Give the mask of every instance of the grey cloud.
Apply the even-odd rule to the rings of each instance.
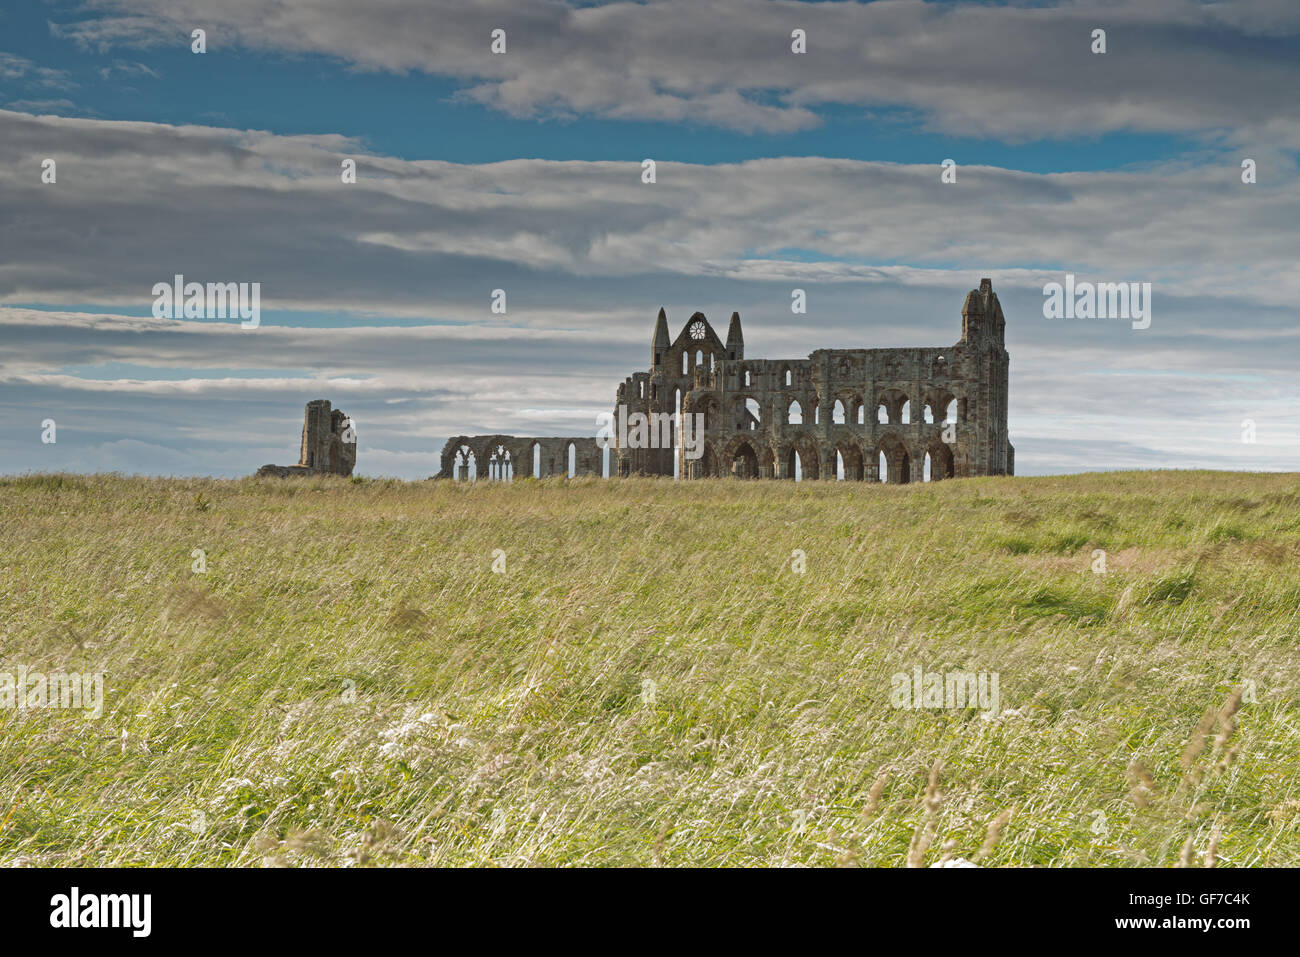
[[[194,25],[205,24],[211,49],[233,46],[272,51],[330,55],[357,69],[442,74],[466,83],[462,96],[517,116],[585,115],[703,123],[746,131],[790,132],[816,125],[816,107],[835,104],[911,107],[933,128],[956,134],[1036,138],[1125,130],[1201,133],[1266,129],[1293,147],[1300,143],[1300,106],[1291,94],[1300,78],[1293,42],[1300,27],[1300,11],[1285,0],[1201,3],[1196,0],[1149,0],[1141,4],[1082,2],[988,4],[897,2],[808,4],[791,0],[670,0],[571,5],[554,0],[402,0],[377,7],[343,0],[288,4],[264,0],[91,0],[96,16],[55,26],[55,32],[91,49],[187,42]],[[508,54],[489,54],[489,35],[495,27],[508,30]],[[789,51],[794,27],[808,31],[808,53],[796,56]],[[1108,53],[1090,53],[1091,31],[1108,30]]]
[[[1162,296],[1229,296],[1242,303],[1281,305],[1300,299],[1300,280],[1291,253],[1300,237],[1300,195],[1292,188],[1294,170],[1271,169],[1266,182],[1242,185],[1236,155],[1137,170],[1042,175],[989,167],[960,167],[957,185],[941,185],[938,167],[816,158],[768,159],[714,166],[662,162],[655,185],[641,184],[637,163],[516,161],[481,165],[407,161],[363,155],[357,143],[338,136],[275,136],[268,133],[47,117],[0,111],[0,187],[17,228],[0,237],[0,301],[85,302],[147,306],[153,284],[179,273],[201,281],[261,281],[264,308],[345,310],[482,322],[491,289],[504,287],[516,305],[549,312],[573,307],[573,283],[583,282],[582,306],[625,288],[631,279],[813,283],[899,281],[936,285],[950,268],[1006,270],[1004,281],[1038,289],[1068,270],[1098,281],[1150,280]],[[344,155],[358,158],[358,183],[342,185],[338,172]],[[40,183],[40,162],[48,156],[59,160],[58,185]],[[572,321],[589,328],[601,319],[578,309]],[[781,255],[790,248],[815,253],[814,263]]]

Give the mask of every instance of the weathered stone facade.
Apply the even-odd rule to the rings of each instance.
[[[684,479],[718,477],[884,480],[891,483],[1014,473],[1014,453],[1007,430],[1009,356],[1005,348],[1005,318],[987,277],[963,302],[961,338],[951,347],[817,350],[804,359],[746,359],[739,315],[733,312],[724,343],[701,312],[692,315],[675,339],[670,339],[666,314],[660,309],[652,338],[650,371],[632,374],[618,387],[614,414],[643,415],[650,423],[671,421],[667,447],[635,448],[613,443],[611,473],[674,476]],[[452,438],[443,449],[441,477],[505,478],[569,474],[563,456],[574,446],[577,474],[602,474],[602,448],[594,438],[524,438],[496,435]],[[703,453],[697,458],[677,454],[683,442],[680,413],[703,414]]]
[[[344,476],[351,476],[356,460],[355,430],[350,427],[350,419],[340,410],[332,410],[329,400],[319,399],[306,403],[299,464],[291,466],[264,465],[257,472],[257,476],[287,477],[293,475],[334,474]]]
[[[1004,346],[1005,316],[987,277],[962,305],[962,338],[952,347],[818,350],[805,359],[747,359],[738,314],[733,313],[724,343],[701,313],[694,314],[671,342],[665,313],[660,310],[652,342],[650,371],[631,375],[618,389],[617,403],[644,414],[704,413],[705,440],[702,456],[693,461],[668,449],[618,449],[618,474],[674,475],[684,478],[726,476],[788,479],[795,476],[796,458],[802,478],[879,480],[882,455],[885,480],[892,483],[965,476],[1014,474],[1014,452],[1007,435],[1008,355]]]
[[[436,477],[460,480],[492,479],[501,480],[529,477],[566,476],[570,474],[570,458],[572,458],[572,474],[576,476],[602,475],[603,450],[594,437],[579,438],[523,437],[496,434],[483,436],[457,436],[447,441],[441,453],[441,469]]]

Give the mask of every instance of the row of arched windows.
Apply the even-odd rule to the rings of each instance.
[[[510,451],[499,445],[488,451],[488,458],[486,478],[490,481],[511,482],[516,477],[515,462]],[[478,481],[478,458],[473,449],[463,444],[456,451],[453,462],[452,478],[456,481]],[[577,451],[574,442],[569,442],[566,448],[566,477],[573,478],[577,473]],[[530,475],[535,478],[542,478],[541,444],[533,443]],[[608,478],[610,474],[610,449],[607,445],[602,451],[602,477]]]
[[[792,399],[786,409],[786,424],[804,424],[802,407],[797,399]],[[847,424],[849,416],[845,403],[837,398],[832,408],[831,417],[832,424]],[[957,422],[958,400],[952,399],[945,405],[943,422]],[[885,402],[880,402],[876,409],[876,423],[881,424],[891,424],[888,410]],[[911,424],[911,412],[910,399],[901,405],[898,422],[893,424]],[[926,402],[923,412],[923,421],[927,424],[932,424],[936,421],[934,403]],[[866,424],[866,406],[858,403],[855,415],[857,425]],[[812,424],[819,424],[819,406],[814,406]]]
[[[877,456],[876,481],[889,484],[905,484],[915,480],[927,482],[954,477],[952,452],[944,448],[924,452],[920,475],[913,479],[910,456],[904,448],[898,446],[879,450]],[[862,454],[851,449],[847,460],[844,451],[837,449],[835,453],[835,480],[840,481],[864,480],[867,476]],[[798,481],[817,477],[815,462],[804,462],[802,453],[796,448],[791,448],[788,453],[786,478]],[[805,475],[810,469],[813,474]]]
[[[778,383],[786,387],[793,387],[793,372],[789,366],[784,366],[778,374]],[[934,376],[945,376],[947,372],[947,361],[942,355],[934,360],[931,370]],[[751,370],[747,366],[742,366],[740,374],[741,380],[744,387],[752,387],[753,377]],[[683,368],[683,373],[687,372],[684,363]]]
[[[691,362],[691,354],[689,350],[684,350],[682,354],[682,362],[681,375],[688,375],[696,368],[705,367],[711,372],[714,367],[714,357],[711,351],[697,349],[694,354],[694,362]]]

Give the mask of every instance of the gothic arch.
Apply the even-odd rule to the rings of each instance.
[[[461,435],[450,438],[444,446],[441,456],[441,466],[440,475],[449,478],[456,478],[454,470],[459,454],[459,450],[469,441],[467,436]]]
[[[821,459],[821,451],[817,442],[809,433],[799,432],[779,450],[780,459],[785,468],[785,478],[794,479],[793,461],[797,452],[802,480],[814,480],[820,477],[822,464]]]
[[[865,459],[861,448],[858,443],[846,437],[840,439],[835,445],[832,451],[832,459],[838,459],[838,463],[842,467],[844,481],[861,481],[865,475]]]
[[[902,410],[909,400],[908,395],[901,390],[891,388],[880,390],[875,406],[878,410],[883,406],[886,411],[888,424],[902,424]]]
[[[721,457],[721,462],[724,474],[733,475],[738,478],[759,478],[759,453],[755,443],[750,437],[741,434],[728,442]]]
[[[951,447],[940,439],[936,438],[930,441],[926,448],[926,455],[929,459],[930,467],[930,481],[936,481],[953,478],[955,474],[954,456]]]
[[[756,431],[762,428],[762,418],[761,405],[753,395],[747,394],[741,394],[731,400],[731,428],[748,431]]]
[[[694,462],[696,478],[715,478],[721,475],[719,463],[720,459],[715,442],[705,440],[701,457]]]
[[[480,469],[482,458],[468,439],[457,445],[454,450],[453,477],[458,481],[474,482],[481,477]]]
[[[923,421],[927,423],[939,424],[945,421],[949,407],[955,400],[955,396],[948,390],[941,388],[933,388],[925,395]]]
[[[715,395],[706,391],[692,391],[685,397],[682,412],[686,414],[702,413],[704,417],[704,426],[706,430],[711,431],[717,428],[719,423],[719,401]]]
[[[514,479],[516,457],[508,445],[500,443],[490,446],[490,457],[488,461],[488,479],[495,481],[510,482]]]
[[[845,410],[845,423],[849,425],[856,425],[867,424],[866,411],[863,395],[860,391],[841,393],[840,397],[844,404]]]
[[[525,477],[534,477],[538,478],[545,477],[546,473],[545,463],[542,454],[540,441],[534,439],[524,445],[518,458],[516,468],[516,474]]]
[[[911,479],[911,458],[906,445],[898,433],[891,431],[883,435],[877,445],[876,450],[878,455],[883,455],[885,460],[885,470],[882,474],[882,479],[889,484],[907,484]]]

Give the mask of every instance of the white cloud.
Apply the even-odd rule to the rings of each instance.
[[[12,53],[0,52],[0,80],[9,81],[20,81],[28,85],[52,88],[64,88],[76,85],[67,71],[39,66],[30,59]]]

